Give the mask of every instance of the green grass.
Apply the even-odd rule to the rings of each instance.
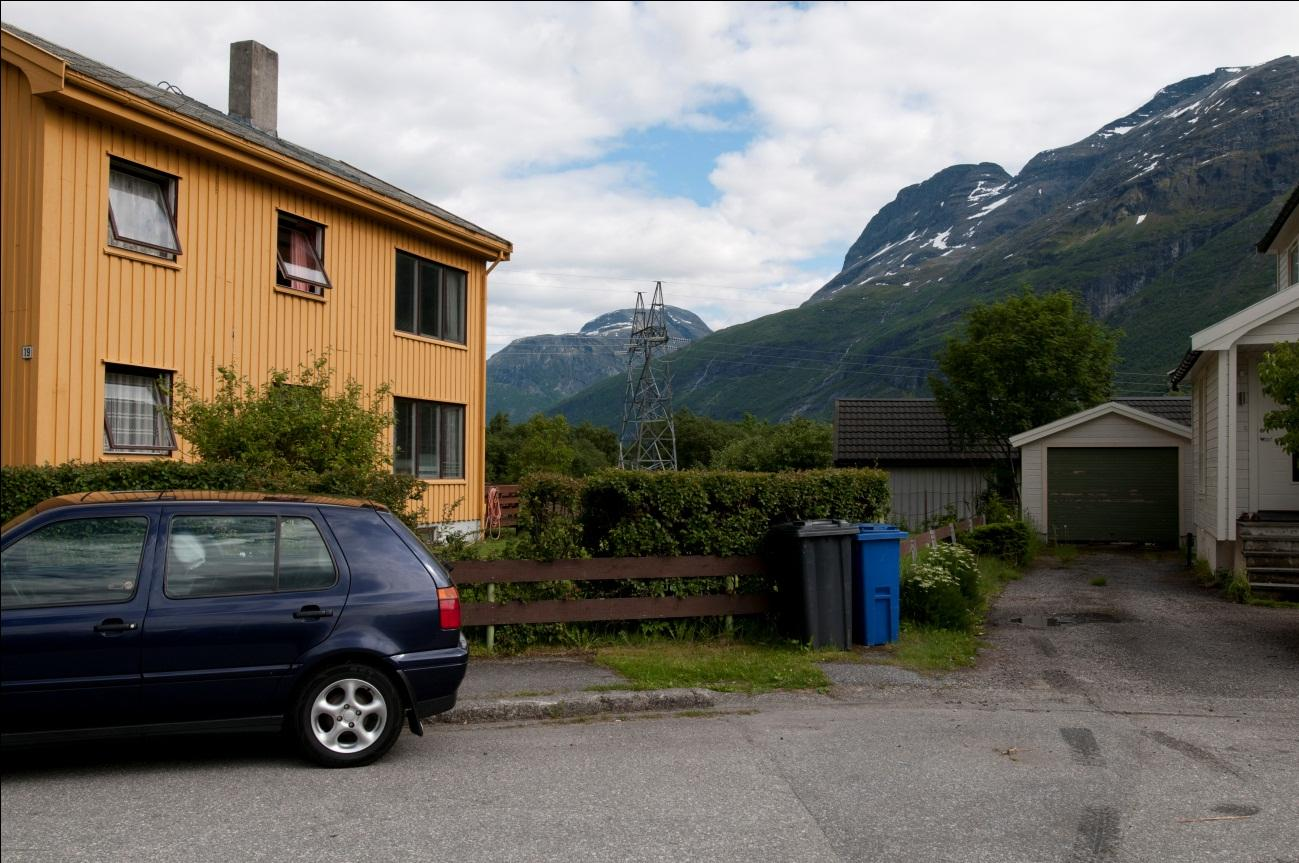
[[[903,624],[899,641],[888,648],[889,663],[922,673],[938,673],[971,666],[975,663],[979,642],[978,636],[972,633]]]
[[[1058,543],[1053,543],[1042,548],[1042,553],[1055,557],[1062,565],[1067,565],[1077,558],[1079,551],[1077,547],[1072,545],[1062,545]]]
[[[1251,593],[1245,603],[1249,605],[1271,608],[1288,609],[1299,609],[1299,602],[1255,595]]]
[[[666,688],[703,688],[726,692],[758,693],[776,690],[829,688],[830,681],[817,664],[818,660],[843,655],[809,651],[798,646],[740,644],[736,643],[656,643],[652,644],[598,648],[596,662],[626,677],[632,689],[647,690]]]
[[[1102,576],[1101,577],[1097,577],[1090,580],[1089,584],[1093,586],[1101,587],[1106,586],[1107,582],[1107,578]]]

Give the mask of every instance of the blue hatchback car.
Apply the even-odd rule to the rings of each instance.
[[[285,730],[307,757],[323,765],[342,768],[372,762],[391,748],[404,723],[419,736],[421,718],[451,709],[468,664],[458,594],[449,576],[414,534],[386,508],[366,501],[226,492],[99,492],[49,499],[5,525],[0,540],[0,653],[3,671],[0,735],[6,745],[62,739],[71,735],[97,738],[210,731]]]

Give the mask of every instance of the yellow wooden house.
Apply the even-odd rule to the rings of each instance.
[[[459,500],[452,518],[467,525],[481,520],[484,467],[487,275],[513,251],[510,242],[359,170],[281,139],[276,133],[278,57],[254,41],[231,45],[230,113],[223,113],[171,89],[160,89],[6,24],[2,31],[2,217],[0,239],[3,362],[0,366],[0,463],[13,465],[186,456],[156,406],[168,396],[158,379],[185,380],[205,397],[215,391],[218,366],[233,366],[257,383],[329,351],[339,379],[353,378],[370,393],[386,383],[393,394],[393,468],[426,480],[424,507],[434,519]]]

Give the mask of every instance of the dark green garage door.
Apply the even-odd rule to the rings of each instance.
[[[1171,448],[1047,448],[1047,536],[1063,541],[1133,541],[1176,544],[1178,537],[1178,449]]]

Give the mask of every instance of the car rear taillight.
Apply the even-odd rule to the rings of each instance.
[[[450,587],[439,587],[437,591],[440,616],[440,624],[442,629],[459,629],[461,625],[461,607],[457,589],[453,586]]]

